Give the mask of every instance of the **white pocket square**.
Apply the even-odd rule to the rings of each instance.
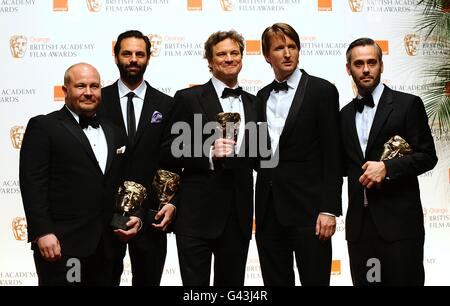
[[[127,146],[123,146],[121,147],[116,150],[116,154],[121,154],[125,153],[126,147]]]

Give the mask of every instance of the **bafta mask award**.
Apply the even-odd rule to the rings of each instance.
[[[147,195],[145,187],[138,183],[131,181],[124,181],[122,185],[119,188],[116,199],[116,212],[113,216],[111,223],[112,227],[120,229],[127,230],[128,228],[125,224],[130,220],[129,216],[141,206],[143,202]]]
[[[158,210],[149,209],[148,223],[158,223],[162,220],[155,220],[154,217],[163,206],[171,201],[179,187],[180,183],[180,177],[178,174],[165,170],[160,169],[156,171],[152,184],[156,194],[157,202],[159,203]]]
[[[220,133],[221,131],[222,138],[231,139],[235,141],[237,141],[238,130],[239,128],[241,118],[239,113],[227,112],[222,112],[217,114],[216,119],[218,123],[218,129]]]
[[[394,159],[392,158],[401,157],[407,155],[411,153],[412,153],[412,149],[408,143],[401,137],[397,135],[396,135],[392,137],[384,144],[384,149],[380,159],[380,161]]]

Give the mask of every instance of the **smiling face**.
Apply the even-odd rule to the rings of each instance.
[[[218,43],[212,47],[212,58],[208,62],[211,71],[214,76],[232,88],[237,83],[238,75],[242,68],[242,54],[238,43],[230,38],[226,38]]]
[[[101,90],[100,75],[94,67],[88,64],[76,64],[70,68],[66,73],[63,89],[65,97],[65,103],[72,111],[79,115],[90,117],[94,115],[101,101]]]
[[[372,45],[356,46],[351,50],[350,59],[346,66],[348,74],[351,75],[358,89],[359,95],[363,96],[367,93],[372,92],[375,87],[379,84],[382,71],[383,73],[383,63],[380,59],[376,50],[376,46]]]
[[[280,34],[278,35],[273,35],[270,39],[270,46],[268,52],[265,56],[266,61],[271,65],[276,77],[277,81],[282,81],[286,79],[294,72],[298,65],[299,61],[299,48],[295,42],[291,38],[284,34]]]

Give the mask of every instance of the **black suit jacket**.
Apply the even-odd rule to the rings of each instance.
[[[168,114],[172,106],[172,98],[152,87],[146,81],[147,87],[144,102],[137,128],[134,143],[133,145],[128,147],[125,175],[125,179],[141,183],[149,192],[157,168],[171,170],[160,163],[161,148],[161,144],[168,120]],[[126,129],[121,109],[117,80],[115,83],[102,89],[102,103],[99,110],[99,115],[107,118],[119,127],[124,135],[126,135]],[[143,204],[144,209],[139,215],[145,222],[144,210],[150,208],[157,209],[158,205],[152,195],[155,192],[151,192]],[[152,117],[155,112],[161,113],[162,117],[160,122],[152,122]]]
[[[393,241],[408,238],[424,236],[423,215],[420,198],[420,192],[417,176],[433,168],[437,162],[434,144],[422,100],[416,96],[392,90],[385,86],[377,108],[369,136],[365,157],[361,149],[358,138],[355,121],[356,108],[353,101],[344,107],[341,112],[341,131],[343,140],[346,166],[345,170],[348,177],[348,197],[349,201],[346,219],[346,237],[348,241],[355,242],[359,239],[362,223],[364,196],[364,189],[358,180],[363,173],[362,166],[366,161],[379,161],[384,148],[384,144],[394,135],[398,135],[405,139],[412,147],[413,153],[403,157],[385,161],[388,179],[383,181],[380,189],[372,188],[366,190],[370,212],[379,234],[387,241]]]
[[[171,160],[179,167],[183,168],[181,189],[178,194],[177,217],[174,228],[175,233],[202,238],[217,238],[222,232],[232,209],[236,210],[242,232],[245,238],[250,239],[251,235],[253,212],[253,159],[248,157],[231,157],[219,162],[214,162],[214,171],[209,170],[208,152],[203,152],[202,146],[205,140],[213,134],[212,132],[203,134],[198,133],[190,137],[184,143],[184,149],[192,153],[191,157],[187,156]],[[176,93],[174,98],[175,102],[174,111],[172,122],[185,122],[193,133],[200,131],[207,122],[216,122],[216,114],[223,111],[218,97],[211,81],[203,85],[181,90]],[[257,98],[244,91],[241,96],[243,103],[246,123],[251,122],[256,122],[257,113],[256,112]],[[194,115],[200,116],[199,126],[194,127]],[[248,141],[242,145],[241,151],[248,150]],[[203,153],[199,156],[194,156],[195,149]],[[199,140],[194,144],[195,136]],[[248,134],[244,137],[248,139]]]
[[[20,154],[20,184],[23,202],[28,225],[28,238],[31,243],[47,233],[54,233],[60,241],[63,254],[71,256],[84,257],[93,254],[102,236],[106,245],[112,247],[113,234],[109,224],[114,208],[114,197],[121,179],[123,154],[117,154],[117,149],[125,145],[126,141],[118,130],[110,123],[105,120],[100,119],[100,123],[106,137],[108,148],[108,154],[105,174],[102,173],[88,139],[68,109],[64,106],[61,110],[45,115],[38,116],[30,119],[24,137]]]
[[[286,120],[278,145],[279,162],[275,168],[262,168],[258,170],[255,207],[256,211],[256,223],[257,229],[262,226],[270,195],[272,189],[275,212],[279,222],[285,226],[308,227],[314,227],[319,213],[324,212],[331,213],[337,216],[341,215],[341,192],[342,184],[340,151],[341,145],[339,131],[339,106],[338,93],[334,85],[325,80],[310,75],[302,70],[302,75]],[[267,121],[266,114],[266,108],[271,89],[269,85],[259,91],[257,95],[263,102],[259,110],[260,121]]]

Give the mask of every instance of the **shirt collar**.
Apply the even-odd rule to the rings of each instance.
[[[379,101],[384,90],[384,84],[381,82],[380,82],[371,93],[373,98],[374,104],[376,106],[378,105]],[[358,94],[357,98],[359,99],[363,98]]]
[[[302,74],[303,73],[299,70],[301,69],[296,68],[292,74],[286,79],[288,86],[292,89],[296,89],[300,81]],[[281,82],[278,80],[276,79],[276,81]],[[285,80],[280,81],[282,82]]]
[[[214,76],[212,76],[211,80],[217,94],[219,98],[222,96],[222,93],[225,87],[229,87],[227,85],[218,79]],[[232,89],[239,87],[239,86],[237,83]]]
[[[118,81],[118,83],[119,97],[122,98],[126,96],[130,91],[134,92],[136,96],[142,100],[144,100],[145,96],[145,93],[147,86],[146,82],[143,80],[139,86],[135,89],[134,90],[130,90],[124,83],[120,78]]]

